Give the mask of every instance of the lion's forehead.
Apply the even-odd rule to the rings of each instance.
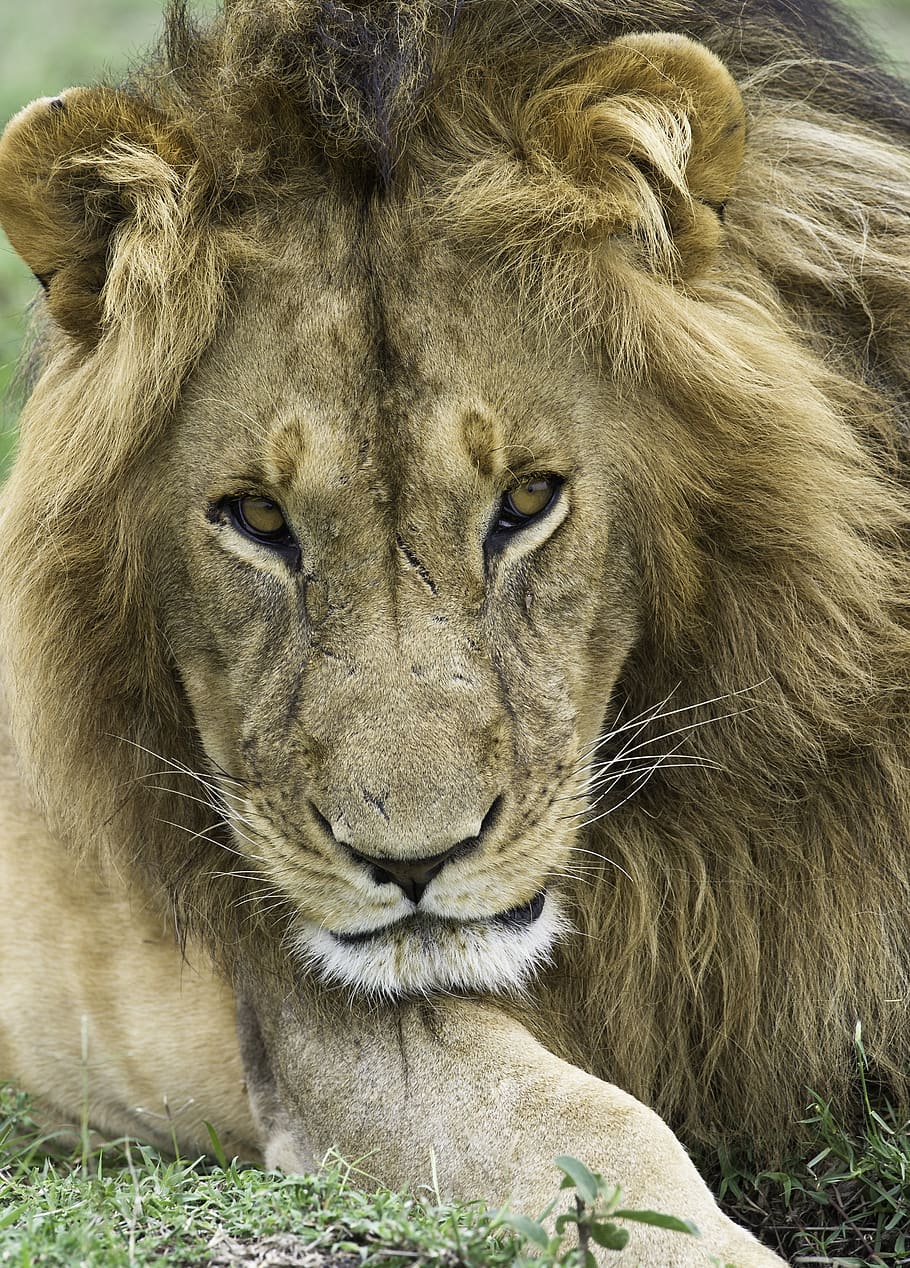
[[[321,239],[305,232],[298,243],[244,282],[232,317],[197,372],[185,403],[185,437],[194,448],[201,442],[237,468],[244,466],[276,491],[324,502],[327,512],[359,495],[378,513],[393,504],[412,519],[427,495],[451,510],[476,493],[478,484],[498,485],[511,472],[566,468],[577,444],[577,373],[567,357],[545,344],[489,282],[448,265],[437,246],[430,252],[385,250],[381,257],[352,251],[341,261],[333,239],[329,256]]]

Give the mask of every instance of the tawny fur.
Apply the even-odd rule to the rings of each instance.
[[[516,6],[489,0],[447,22],[432,4],[368,5],[334,29],[314,3],[237,4],[201,34],[175,13],[167,47],[133,82],[133,113],[93,96],[93,139],[53,166],[22,207],[6,207],[12,241],[42,199],[55,206],[74,181],[96,192],[75,234],[87,273],[46,279],[51,318],[3,509],[3,617],[17,745],[50,822],[84,852],[111,851],[146,893],[240,973],[245,956],[279,963],[290,914],[255,900],[257,882],[226,865],[223,847],[167,828],[206,829],[207,812],[160,786],[156,753],[201,768],[198,735],[158,620],[157,485],[182,389],[208,347],[245,318],[245,303],[280,276],[290,207],[363,203],[388,208],[385,232],[412,223],[493,278],[539,346],[568,350],[628,404],[620,518],[610,528],[626,541],[638,582],[635,643],[600,699],[593,687],[585,704],[600,729],[655,708],[697,706],[686,750],[723,770],[659,768],[635,796],[579,834],[562,886],[578,928],[522,1015],[546,1046],[645,1099],[691,1141],[746,1139],[768,1153],[792,1139],[810,1087],[846,1107],[855,1075],[852,1034],[858,1018],[876,1077],[905,1104],[910,1066],[910,786],[908,782],[907,498],[900,485],[906,446],[910,321],[910,153],[883,106],[872,123],[847,113],[848,77],[802,100],[799,83],[823,84],[824,68],[804,56],[806,81],[793,80],[794,46],[768,35],[761,67],[735,67],[747,118],[745,154],[709,158],[716,135],[743,122],[723,68],[701,77],[702,97],[663,66],[629,95],[606,31],[583,4]],[[357,23],[374,24],[376,99],[366,100]],[[580,556],[570,585],[586,595],[602,585]],[[572,659],[573,629],[554,626],[553,657]],[[99,252],[109,262],[101,295],[84,289]],[[642,741],[672,728],[674,718],[646,727]],[[652,24],[674,30],[676,9]]]

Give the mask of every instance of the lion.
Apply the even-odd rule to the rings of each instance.
[[[570,1152],[623,1184],[627,1201],[695,1218],[701,1241],[646,1228],[628,1252],[642,1265],[779,1262],[721,1214],[681,1144],[745,1143],[767,1158],[796,1139],[808,1087],[849,1106],[858,1018],[876,1080],[903,1104],[910,1070],[910,907],[906,453],[910,380],[910,114],[906,90],[877,68],[835,12],[645,3],[632,15],[604,0],[318,3],[314,0],[231,0],[207,25],[172,4],[163,42],[127,84],[75,88],[22,110],[0,145],[0,221],[42,286],[31,390],[2,504],[0,632],[9,723],[3,816],[0,1076],[17,1077],[52,1117],[155,1141],[204,1152],[208,1120],[233,1152],[285,1167],[312,1167],[334,1145],[393,1186],[425,1180],[432,1151],[441,1190],[537,1212],[551,1197],[551,1157]]]

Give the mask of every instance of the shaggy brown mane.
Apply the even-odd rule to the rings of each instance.
[[[163,45],[129,85],[181,158],[167,164],[140,140],[106,147],[90,177],[117,195],[97,216],[116,225],[97,341],[52,330],[3,506],[3,618],[17,740],[52,821],[71,837],[93,824],[98,848],[112,850],[238,971],[246,948],[280,961],[284,914],[235,903],[252,884],[226,870],[205,809],[178,795],[195,789],[161,774],[160,754],[198,770],[203,756],[157,623],[148,524],[156,495],[143,478],[186,379],[231,306],[234,284],[256,260],[256,228],[300,196],[339,189],[421,208],[519,295],[528,321],[563,325],[605,374],[670,406],[675,423],[657,448],[642,438],[627,478],[628,518],[641,541],[648,619],[608,716],[645,717],[640,743],[674,728],[675,717],[646,720],[659,701],[694,711],[686,748],[727,773],[661,768],[630,800],[619,784],[601,807],[624,803],[582,835],[587,878],[573,898],[581,934],[566,945],[529,1018],[547,1043],[651,1104],[691,1141],[744,1136],[770,1152],[795,1131],[809,1086],[845,1105],[856,1073],[850,1038],[859,1017],[876,1076],[904,1103],[910,1086],[910,806],[905,461],[910,395],[910,113],[905,90],[873,67],[844,22],[820,6],[812,23],[779,6],[640,4],[635,12],[590,0],[339,3],[238,1],[204,29],[174,5]],[[724,209],[684,191],[692,135],[664,101],[631,124],[619,96],[593,104],[578,77],[599,46],[629,29],[679,30],[705,41],[734,69],[748,108],[747,161]],[[610,197],[638,209],[632,229],[617,238],[600,186],[586,180],[583,147],[593,126],[610,155]],[[723,213],[725,241],[718,267],[703,267],[704,209]],[[676,200],[669,220],[649,192],[655,181]],[[604,762],[626,735],[603,740]]]

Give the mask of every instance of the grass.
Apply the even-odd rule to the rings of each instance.
[[[446,1206],[429,1190],[420,1197],[386,1191],[364,1192],[356,1182],[366,1177],[338,1158],[330,1158],[316,1175],[292,1176],[270,1173],[226,1159],[213,1132],[213,1149],[218,1162],[167,1158],[139,1142],[124,1140],[96,1149],[57,1154],[31,1117],[27,1098],[7,1083],[0,1086],[0,1263],[17,1268],[71,1268],[136,1268],[204,1264],[211,1268],[350,1268],[367,1263],[373,1268],[522,1268],[585,1268],[589,1243],[616,1250],[633,1243],[640,1224],[657,1224],[685,1238],[699,1235],[690,1224],[663,1214],[622,1210],[620,1191],[570,1157],[555,1159],[552,1212],[558,1216],[554,1233],[532,1220],[506,1212],[490,1212],[480,1203]],[[632,1227],[617,1227],[613,1219],[628,1221]]]
[[[836,1265],[840,1268],[899,1268],[910,1264],[910,1122],[901,1123],[892,1111],[877,1112],[857,1130],[850,1130],[838,1121],[824,1101],[815,1097],[807,1121],[816,1145],[811,1159],[794,1159],[777,1170],[757,1172],[721,1154],[714,1169],[714,1188],[727,1212],[793,1264]]]
[[[5,1268],[62,1267],[115,1268],[168,1263],[173,1268],[202,1263],[218,1268],[272,1264],[310,1268],[352,1268],[367,1255],[374,1266],[432,1264],[449,1268],[527,1263],[528,1243],[478,1206],[443,1208],[428,1195],[423,1203],[395,1193],[363,1194],[350,1168],[336,1159],[313,1178],[280,1177],[224,1161],[219,1165],[163,1157],[144,1145],[122,1143],[91,1154],[53,1155],[30,1118],[26,1100],[10,1089],[0,1089],[0,1264]],[[729,1212],[798,1264],[910,1266],[910,1127],[886,1109],[878,1112],[865,1094],[862,1121],[848,1129],[818,1097],[811,1103],[807,1122],[816,1144],[809,1160],[795,1159],[776,1171],[755,1172],[746,1161],[723,1157],[702,1160]],[[152,38],[159,22],[160,0],[31,0],[5,25],[0,49],[0,123],[30,99],[97,76],[100,69],[117,75]],[[14,438],[18,399],[10,387],[23,336],[25,309],[35,289],[29,272],[4,242],[0,247],[0,466]],[[857,0],[859,14],[897,62],[910,67],[910,1]],[[535,1248],[539,1268],[567,1260]],[[560,1179],[554,1169],[554,1197]]]
[[[332,1157],[315,1176],[298,1177],[270,1173],[226,1159],[213,1136],[214,1160],[169,1158],[138,1142],[124,1141],[61,1153],[32,1120],[27,1098],[9,1085],[0,1086],[0,1264],[14,1268],[140,1268],[167,1263],[172,1268],[204,1264],[211,1268],[379,1268],[531,1268],[575,1268],[580,1261],[567,1240],[548,1236],[533,1221],[487,1210],[482,1204],[443,1205],[429,1188],[417,1197],[387,1191],[363,1192],[369,1176]],[[848,1132],[817,1097],[808,1123],[818,1143],[812,1157],[776,1171],[756,1172],[724,1155],[714,1161],[715,1185],[728,1212],[795,1265],[828,1265],[840,1268],[899,1268],[910,1264],[910,1122],[899,1126],[893,1114],[876,1110],[865,1095],[862,1129]],[[560,1196],[560,1175],[554,1167],[555,1212],[586,1210],[599,1245],[619,1247],[609,1216],[621,1198],[574,1160],[558,1159],[564,1186],[575,1191]],[[635,1224],[631,1225],[630,1250],[634,1250]]]
[[[222,1159],[220,1164],[165,1158],[149,1147],[125,1140],[96,1151],[54,1157],[30,1116],[27,1099],[8,1085],[0,1090],[0,1263],[18,1268],[36,1265],[89,1268],[140,1268],[144,1265],[247,1264],[269,1253],[283,1262],[343,1267],[362,1263],[362,1252],[371,1251],[370,1263],[377,1266],[431,1263],[454,1268],[491,1268],[521,1262],[522,1240],[505,1232],[479,1204],[455,1210],[387,1191],[368,1197],[353,1183],[351,1167],[332,1159],[316,1176],[300,1177],[278,1176]]]

